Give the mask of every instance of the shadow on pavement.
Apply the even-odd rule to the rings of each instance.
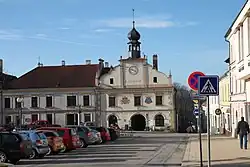
[[[54,160],[50,160],[42,161],[44,160],[39,161],[41,160],[33,161],[29,161],[29,160],[17,162],[19,163],[15,166],[22,165],[38,165],[42,164],[47,165],[45,164],[49,165],[48,164],[52,165],[57,164],[62,164],[73,163],[71,164],[78,163],[91,163],[96,162],[94,163],[99,163],[106,162],[104,163],[111,162],[124,162],[127,160],[125,159],[112,159],[109,158],[105,159],[96,159],[92,160],[94,159],[78,160],[65,160],[63,159],[55,161]]]
[[[231,159],[215,160],[212,161],[211,165],[214,167],[250,167],[250,157],[237,157],[239,158]],[[183,166],[190,167],[198,167],[200,166],[199,162],[201,161],[183,161],[183,163],[195,163],[191,165],[185,165]],[[203,162],[204,166],[205,167],[207,167],[207,162]],[[240,161],[249,161],[247,162],[239,162]],[[236,161],[238,162],[234,162],[235,161]],[[218,164],[219,163],[221,164]]]
[[[213,167],[249,167],[250,166],[250,162],[248,163],[237,163],[223,164],[212,164]],[[189,166],[185,166],[188,167],[200,167],[200,165],[191,165]],[[207,165],[205,165],[202,167],[207,167]]]

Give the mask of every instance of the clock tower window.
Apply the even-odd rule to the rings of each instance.
[[[114,84],[114,79],[112,78],[110,78],[110,84]]]
[[[155,83],[159,82],[158,81],[157,77],[153,77],[153,82]]]

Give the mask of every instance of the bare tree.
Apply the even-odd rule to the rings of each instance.
[[[176,91],[175,98],[175,107],[176,111],[177,131],[180,132],[185,132],[186,128],[188,127],[188,123],[191,121],[194,122],[195,120],[195,118],[193,114],[193,108],[194,110],[193,102],[191,96],[192,92],[184,85],[182,85],[179,83],[174,83],[175,91]]]

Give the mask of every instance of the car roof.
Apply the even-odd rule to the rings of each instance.
[[[41,129],[36,131],[41,132],[50,132],[57,133],[53,130]]]
[[[60,127],[43,127],[41,128],[36,129],[39,130],[51,130],[55,129],[64,130],[69,130],[72,128]]]
[[[17,132],[30,133],[36,133],[38,131],[34,130],[20,130],[22,131],[17,131]]]

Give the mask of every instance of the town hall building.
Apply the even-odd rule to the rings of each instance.
[[[78,125],[81,122],[93,122],[103,126],[109,126],[112,124],[118,124],[120,128],[138,130],[155,129],[176,129],[176,116],[174,103],[174,95],[175,93],[172,81],[172,75],[163,73],[158,70],[158,56],[153,54],[153,65],[149,64],[147,57],[141,55],[140,33],[135,29],[135,24],[133,21],[133,26],[128,35],[128,56],[121,56],[118,65],[113,67],[103,60],[99,58],[99,63],[93,65],[89,59],[82,65],[67,65],[64,60],[60,66],[45,66],[39,63],[37,67],[11,82],[9,88],[3,92],[4,123],[13,122],[19,124],[26,124],[38,120],[47,120],[53,124],[70,125],[74,124]]]

